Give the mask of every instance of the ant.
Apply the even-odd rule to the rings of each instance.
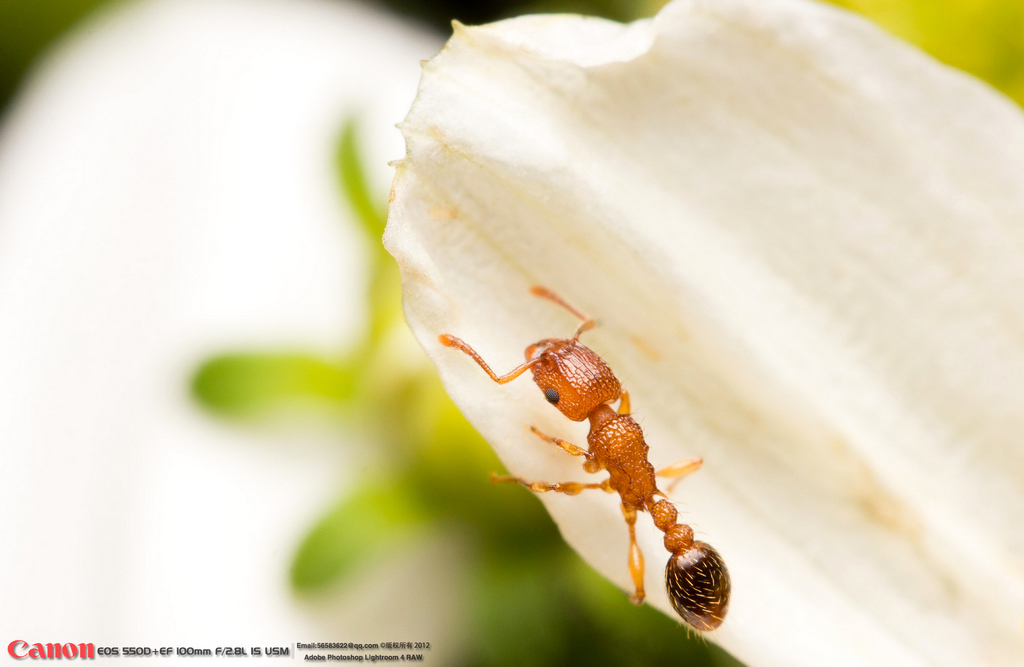
[[[596,322],[544,287],[534,286],[531,294],[554,302],[582,320],[571,339],[545,339],[525,348],[526,362],[502,376],[497,376],[473,348],[451,334],[440,334],[439,343],[466,353],[498,384],[507,384],[529,370],[545,398],[572,421],[589,420],[588,450],[539,431],[534,425],[530,431],[571,455],[584,457],[583,469],[590,474],[607,469],[610,478],[598,483],[526,481],[517,477],[491,475],[494,482],[516,482],[538,493],[552,491],[574,496],[589,488],[619,494],[630,539],[628,566],[636,591],[629,599],[637,606],[644,601],[644,558],[636,540],[635,525],[637,512],[649,511],[657,528],[665,533],[664,544],[671,555],[666,567],[666,587],[669,599],[682,620],[699,632],[714,630],[725,620],[731,588],[727,567],[718,552],[708,544],[695,540],[691,526],[677,522],[678,511],[657,486],[656,477],[681,478],[701,467],[702,458],[685,459],[656,471],[648,459],[649,450],[640,427],[630,414],[629,396],[606,363],[594,352],[578,342],[580,335],[596,326]],[[609,405],[618,400],[618,411]]]

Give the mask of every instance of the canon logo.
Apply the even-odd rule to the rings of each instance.
[[[75,658],[88,659],[94,658],[94,643],[63,643],[49,643],[45,644],[37,643],[30,645],[22,640],[14,640],[8,646],[8,654],[17,659],[31,658],[36,659],[71,659]]]

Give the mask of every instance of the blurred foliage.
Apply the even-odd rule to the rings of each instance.
[[[20,80],[39,53],[55,38],[100,4],[110,4],[111,0],[0,0],[0,109],[4,108]]]
[[[331,583],[372,563],[377,556],[382,556],[399,543],[407,529],[422,523],[428,518],[422,503],[412,493],[407,481],[399,477],[394,479],[372,479],[350,497],[346,498],[317,523],[301,544],[292,565],[290,582],[297,591],[314,591]]]
[[[942,61],[978,76],[1024,105],[1024,0],[829,0],[833,3],[863,14],[895,35],[919,46]],[[133,0],[0,0],[0,108],[4,107],[27,69],[43,48],[81,18],[99,5]],[[568,12],[595,15],[625,21],[653,15],[666,0],[375,0],[365,0],[370,4],[382,6],[414,18],[446,34],[450,32],[450,21],[455,18],[467,24],[483,23],[524,13],[543,12]]]
[[[212,413],[240,424],[259,421],[304,401],[335,406],[345,427],[380,452],[382,460],[353,493],[346,494],[313,525],[297,549],[290,572],[292,586],[299,594],[310,595],[344,586],[372,568],[380,557],[426,533],[452,535],[468,551],[465,575],[470,595],[461,624],[470,638],[462,653],[464,665],[573,664],[737,666],[725,652],[696,638],[678,622],[648,607],[635,608],[623,593],[594,572],[566,545],[538,499],[520,486],[491,484],[490,473],[502,469],[499,460],[447,397],[433,369],[425,361],[410,367],[398,349],[411,338],[401,316],[397,266],[379,243],[385,220],[385,207],[368,192],[356,143],[356,127],[350,120],[343,129],[336,154],[342,190],[365,231],[372,258],[370,325],[364,337],[339,359],[327,359],[305,352],[230,352],[208,359],[193,374],[192,396]]]
[[[220,356],[209,360],[195,373],[192,383],[192,392],[195,398],[213,412],[226,416],[242,417],[261,414],[283,404],[317,398],[327,401],[344,401],[351,397],[354,383],[349,369],[336,366],[321,358],[303,353],[235,353]]]
[[[1024,105],[1024,0],[829,0],[834,3],[864,15],[891,33],[915,44],[941,61],[970,73],[988,82]]]
[[[384,5],[399,13],[414,17],[431,25],[444,33],[450,33],[450,24],[454,18],[467,25],[479,24],[530,13],[573,13],[600,16],[620,21],[629,21],[653,15],[665,4],[665,0],[378,0],[375,4]]]

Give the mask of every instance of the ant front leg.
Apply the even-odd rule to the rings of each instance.
[[[636,540],[635,526],[637,513],[635,509],[629,509],[623,503],[622,511],[629,530],[630,542],[628,561],[629,569],[635,588],[635,594],[630,596],[630,601],[635,605],[641,605],[646,597],[644,586],[644,558]]]
[[[472,358],[488,375],[492,380],[499,384],[505,384],[517,378],[536,364],[540,358],[525,362],[508,373],[502,376],[497,376],[489,366],[475,350],[465,342],[458,338],[449,334],[441,334],[437,338],[442,345],[460,350]]]
[[[570,482],[554,483],[541,481],[529,482],[519,477],[503,476],[492,473],[491,479],[493,483],[513,482],[518,483],[535,492],[540,493],[552,491],[572,496],[578,495],[585,489],[601,489],[607,492],[613,492],[610,483],[610,479],[599,483],[588,483]]]

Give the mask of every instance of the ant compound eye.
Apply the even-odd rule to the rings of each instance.
[[[731,588],[728,572],[722,559],[716,550],[706,543],[697,540],[689,550],[671,557],[666,568],[666,581],[667,593],[674,608],[684,621],[699,632],[712,631],[721,624],[727,612]]]
[[[556,405],[559,400],[559,394],[557,390],[553,388],[549,388],[544,390],[545,399],[551,403]]]

